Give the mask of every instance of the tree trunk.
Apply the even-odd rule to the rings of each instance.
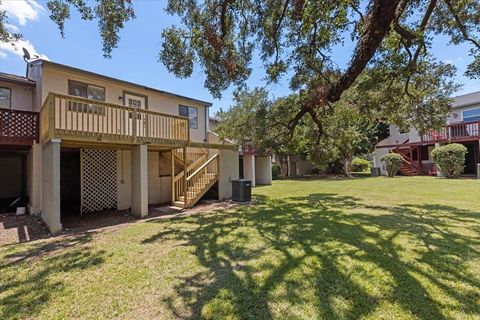
[[[352,162],[351,159],[345,159],[343,162],[343,170],[346,177],[350,178],[352,177],[351,170],[351,166]]]

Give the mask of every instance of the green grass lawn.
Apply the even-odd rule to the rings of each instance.
[[[345,180],[292,180],[275,182],[273,186],[255,188],[254,192],[257,204],[231,210],[178,218],[144,221],[101,231],[50,239],[0,248],[0,319],[18,318],[53,319],[77,318],[164,319],[193,318],[218,319],[480,319],[480,182],[476,180],[449,180],[426,177],[399,177],[391,179],[380,177]]]

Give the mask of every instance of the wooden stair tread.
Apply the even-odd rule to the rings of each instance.
[[[215,155],[208,160],[208,153],[206,153],[199,158],[192,160],[188,159],[186,162],[191,164],[189,168],[187,168],[188,180],[187,186],[188,190],[181,190],[175,194],[176,198],[172,201],[174,205],[184,208],[193,206],[198,201],[218,180],[218,172],[205,172],[209,170],[207,163],[211,163],[217,155]],[[184,161],[183,157],[175,156],[175,162],[178,163],[184,164]],[[182,170],[176,177],[178,182],[181,177],[178,175],[182,175],[186,172]],[[218,159],[214,160],[218,162]],[[184,175],[182,179],[185,179]]]

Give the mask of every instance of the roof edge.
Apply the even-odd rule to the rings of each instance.
[[[35,60],[28,63],[35,64],[46,65],[81,73],[96,77],[100,77],[106,80],[122,83],[126,85],[137,87],[141,89],[165,95],[183,99],[198,103],[203,105],[206,107],[211,107],[213,103],[205,101],[189,97],[158,89],[139,84],[116,78],[104,75],[86,70],[62,64],[48,60],[40,59]]]
[[[0,72],[0,80],[3,81],[14,83],[22,85],[30,86],[32,87],[36,86],[36,82],[27,78],[13,74],[6,73],[2,72]]]

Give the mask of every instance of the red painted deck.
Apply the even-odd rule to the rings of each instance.
[[[30,111],[24,111],[9,109],[0,109],[0,145],[5,146],[27,146],[32,145],[34,141],[38,141],[39,113]]]
[[[455,142],[470,141],[480,139],[480,121],[475,121],[473,122],[461,122],[447,125],[446,127],[442,129],[437,131],[433,130],[425,134],[421,138],[422,143],[430,143]]]

